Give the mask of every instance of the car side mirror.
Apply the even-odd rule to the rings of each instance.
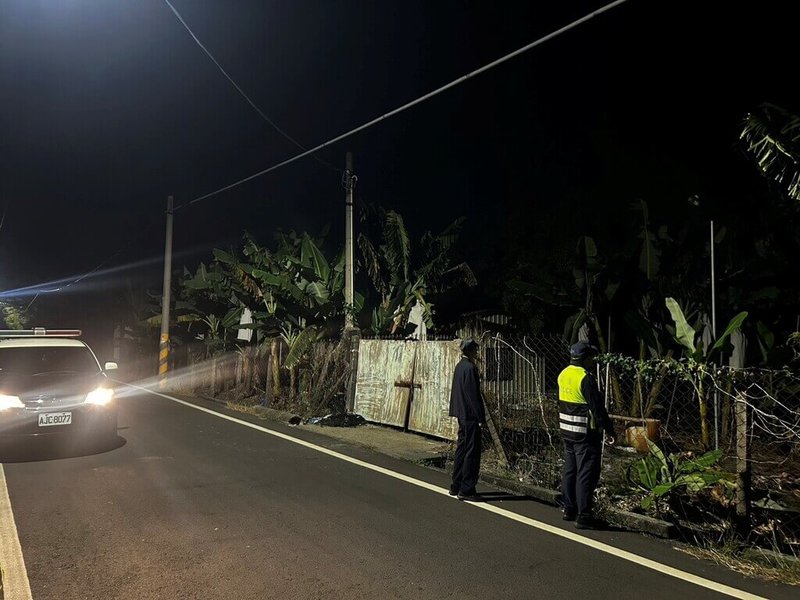
[[[104,371],[109,371],[118,369],[118,364],[115,362],[106,362],[104,367]]]

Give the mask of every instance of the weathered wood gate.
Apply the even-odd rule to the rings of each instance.
[[[453,371],[461,355],[457,341],[426,341],[360,340],[354,410],[369,421],[401,427],[414,431],[452,440],[457,437],[457,420],[448,416]]]

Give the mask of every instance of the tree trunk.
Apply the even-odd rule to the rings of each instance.
[[[279,353],[280,341],[278,338],[274,338],[271,343],[271,353],[272,375],[273,379],[272,386],[273,397],[278,399],[281,395],[280,366]]]
[[[700,423],[701,443],[704,449],[708,449],[710,446],[710,439],[708,427],[707,414],[708,412],[704,389],[704,379],[705,373],[703,369],[701,368],[698,375],[699,379],[698,392],[698,396]]]

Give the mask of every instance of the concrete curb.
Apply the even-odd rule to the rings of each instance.
[[[676,526],[668,522],[657,519],[651,517],[609,507],[605,512],[613,524],[623,526],[629,529],[667,539],[675,538],[677,534]],[[480,480],[487,484],[512,492],[523,494],[554,506],[558,506],[558,491],[531,485],[489,474],[482,474]]]
[[[556,506],[558,493],[557,491],[535,486],[528,485],[517,481],[489,474],[481,474],[480,480],[486,484],[501,488],[506,491],[527,495],[540,501]]]
[[[623,526],[630,529],[649,534],[660,538],[671,539],[677,537],[678,529],[674,524],[651,517],[614,508],[608,508],[607,512],[610,521],[615,524]]]

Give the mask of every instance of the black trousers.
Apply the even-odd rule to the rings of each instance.
[[[564,440],[565,458],[562,480],[562,498],[565,512],[585,516],[592,515],[593,494],[600,478],[602,438],[599,432],[590,432],[583,441]]]
[[[476,486],[479,476],[481,452],[481,429],[478,421],[466,421],[459,419],[459,427],[454,462],[451,490],[461,494],[470,495],[476,493]]]

